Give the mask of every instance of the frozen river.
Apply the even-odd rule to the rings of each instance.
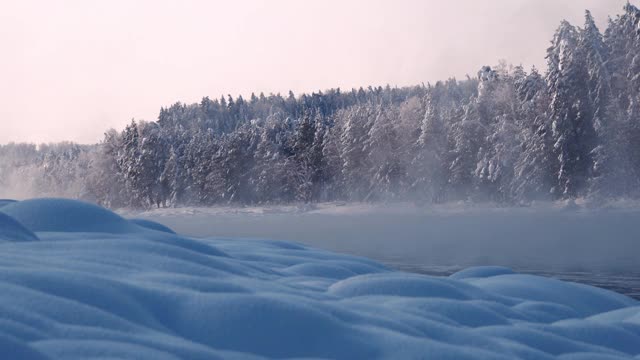
[[[126,216],[147,218],[163,223],[180,233],[195,237],[258,238],[289,240],[332,251],[368,257],[400,270],[429,274],[445,275],[466,267],[480,265],[498,265],[510,267],[517,271],[549,276],[611,289],[640,299],[640,210],[630,209],[589,210],[548,207],[542,208],[449,208],[427,209],[404,206],[372,207],[352,205],[339,207],[334,204],[312,208],[279,207],[265,208],[211,208],[162,209],[141,213],[125,213]]]

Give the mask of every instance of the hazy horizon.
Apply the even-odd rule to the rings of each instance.
[[[503,59],[512,64],[545,68],[545,51],[559,22],[564,18],[581,27],[585,9],[591,9],[602,31],[608,17],[621,13],[626,0],[497,0],[493,1],[461,0],[454,3],[414,0],[389,2],[356,0],[347,3],[332,0],[319,3],[248,0],[231,3],[200,1],[115,1],[107,2],[67,1],[43,2],[29,1],[7,3],[0,17],[0,40],[4,56],[0,58],[0,97],[4,100],[0,110],[0,142],[52,142],[66,140],[84,143],[97,143],[109,127],[121,128],[132,119],[155,120],[160,108],[176,102],[193,103],[205,96],[216,97],[227,94],[247,96],[252,93],[284,93],[292,89],[296,94],[339,87],[343,89],[372,85],[406,86],[473,74],[483,65],[493,65]]]

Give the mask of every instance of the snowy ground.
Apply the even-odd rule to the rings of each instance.
[[[408,204],[376,206],[360,204],[323,204],[307,207],[288,206],[236,208],[232,207],[159,209],[145,212],[125,211],[126,216],[147,218],[166,224],[180,233],[202,237],[212,236],[279,239],[295,241],[327,250],[372,258],[394,268],[414,272],[437,275],[448,275],[465,267],[491,265],[507,266],[522,272],[537,274],[599,286],[640,298],[640,240],[640,206],[636,203],[617,203],[605,208],[591,209],[582,204],[540,204],[526,208],[507,208],[462,204],[454,204],[423,208]]]
[[[562,359],[566,360],[611,359],[640,359],[640,302],[626,296],[598,288],[536,276],[519,274],[502,267],[469,268],[444,278],[393,271],[369,259],[334,253],[284,241],[225,239],[193,239],[176,234],[160,224],[146,220],[127,220],[109,211],[88,204],[65,200],[32,200],[0,205],[0,354],[6,359],[312,359]]]

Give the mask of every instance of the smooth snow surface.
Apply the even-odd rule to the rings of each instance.
[[[166,226],[156,222],[150,220],[144,219],[132,219],[128,220],[130,221],[137,225],[145,228],[159,231],[174,234],[176,233],[173,230]]]
[[[1,212],[0,213],[0,242],[7,241],[19,242],[20,241],[33,241],[38,240],[37,236],[17,221],[11,217]]]
[[[0,352],[7,359],[245,359],[276,358],[359,359],[626,359],[640,358],[640,303],[628,297],[593,287],[517,273],[498,267],[469,268],[450,277],[433,277],[392,271],[370,260],[323,251],[290,242],[223,239],[195,240],[176,235],[146,222],[136,224],[110,212],[88,204],[64,200],[43,199],[12,204],[0,210],[16,218],[39,237],[39,241],[7,241],[0,243]],[[0,229],[10,228],[14,222],[2,221]]]
[[[0,208],[6,205],[16,202],[15,200],[5,199],[0,199]]]
[[[106,209],[84,202],[49,199],[34,199],[17,202],[3,206],[1,211],[17,220],[33,231],[38,232],[89,232],[122,233],[136,231],[136,227],[129,221]]]

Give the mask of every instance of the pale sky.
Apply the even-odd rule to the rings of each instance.
[[[603,31],[608,16],[621,13],[626,0],[332,0],[313,1],[293,0],[228,0],[224,1],[172,0],[0,0],[0,144],[12,141],[46,142],[67,140],[85,143],[98,143],[106,129],[113,127],[120,129],[132,119],[156,120],[160,107],[179,101],[189,103],[198,102],[203,96],[218,97],[223,94],[248,96],[252,92],[308,92],[337,87],[344,89],[372,85],[411,85],[474,74],[483,65],[493,65],[503,58],[510,63],[545,68],[544,53],[561,18],[582,26],[585,8],[591,9]]]

